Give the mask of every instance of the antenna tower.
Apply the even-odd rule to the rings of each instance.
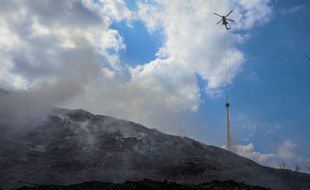
[[[229,109],[230,105],[229,96],[228,86],[227,67],[227,44],[226,40],[228,31],[225,31],[224,35],[224,39],[225,57],[225,81],[226,101],[225,105],[226,109],[226,121],[227,139],[226,146],[227,150],[231,150],[232,146],[231,139],[230,127],[231,129],[230,122],[230,118]]]
[[[226,109],[226,118],[227,136],[227,142],[226,146],[227,150],[231,150],[232,147],[230,129],[230,120],[229,109],[230,105],[229,98],[228,88],[227,65],[227,48],[226,35],[228,34],[228,30],[232,29],[228,26],[229,22],[235,22],[235,21],[227,17],[234,11],[232,9],[226,16],[218,14],[219,13],[213,13],[217,16],[221,18],[216,24],[218,24],[222,23],[222,25],[224,25],[226,30],[224,34],[224,54],[225,74],[225,79],[226,101],[225,105]]]

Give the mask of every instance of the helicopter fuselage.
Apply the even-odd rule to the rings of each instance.
[[[227,25],[228,23],[225,16],[222,16],[222,23],[223,25]]]

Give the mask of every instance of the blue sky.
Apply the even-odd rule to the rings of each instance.
[[[111,28],[118,30],[120,34],[123,38],[126,45],[126,50],[120,52],[122,62],[132,66],[134,66],[147,63],[155,59],[157,55],[155,55],[161,46],[163,41],[162,36],[159,32],[149,33],[145,25],[142,21],[133,21],[132,26],[128,26],[127,22],[122,21],[124,22],[120,22],[112,24]]]
[[[310,68],[309,60],[305,58],[304,54],[309,54],[310,26],[306,24],[305,18],[309,18],[309,4],[304,4],[304,1],[279,1],[272,4],[275,11],[270,22],[263,26],[251,32],[251,37],[247,44],[242,48],[246,54],[247,58],[247,62],[242,73],[236,79],[235,84],[232,88],[232,97],[235,102],[235,108],[236,112],[244,112],[248,114],[256,120],[264,122],[271,123],[275,121],[280,123],[280,129],[274,134],[263,142],[269,141],[269,144],[277,143],[286,138],[291,139],[299,145],[303,153],[309,155],[309,149],[306,148],[309,142],[307,136],[310,131],[310,121],[308,109],[310,102],[309,98],[310,92],[309,86],[310,78],[309,74]],[[282,15],[281,11],[291,9],[295,6],[302,6],[304,6],[295,12],[289,13]],[[260,134],[257,134],[256,144],[260,144],[262,140]],[[250,73],[255,73],[255,79],[249,80]]]
[[[310,61],[303,54],[310,54],[310,26],[305,18],[310,18],[310,11],[309,2],[303,1],[286,1],[271,1],[273,12],[269,21],[261,26],[247,31],[250,35],[247,41],[238,47],[245,53],[246,60],[241,71],[230,86],[232,127],[237,142],[243,144],[253,142],[258,152],[273,152],[282,141],[289,139],[298,145],[297,152],[304,156],[310,157],[310,149],[308,149],[310,129],[310,116],[308,110],[310,106],[310,90],[309,86],[310,78]],[[197,112],[191,113],[187,124],[197,126],[190,129],[191,135],[203,141],[218,145],[225,144],[225,118],[224,97],[211,97],[204,93],[201,98],[202,102]],[[163,35],[158,31],[150,34],[142,22],[138,21],[132,23],[132,27],[128,27],[125,23],[117,23],[113,27],[119,30],[125,41],[127,48],[121,54],[123,60],[130,64],[145,63],[155,59],[155,54],[161,46]],[[244,124],[240,119],[243,115],[247,121],[257,125],[252,135],[248,138],[249,129],[244,129]],[[205,89],[205,82],[201,81],[199,85],[201,89]],[[269,131],[271,126],[277,128]],[[212,126],[204,129],[205,125]]]

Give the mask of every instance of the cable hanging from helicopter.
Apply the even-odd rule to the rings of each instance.
[[[227,138],[227,142],[226,146],[227,150],[232,150],[232,142],[231,133],[230,118],[229,109],[230,105],[228,87],[227,68],[227,49],[226,38],[226,34],[229,32],[225,32],[224,35],[224,50],[225,48],[224,55],[225,77],[226,98],[226,102],[225,104],[226,110],[226,122]],[[233,22],[235,21],[227,17],[234,11],[232,10],[225,16],[223,16],[217,13],[213,13],[217,16],[221,17],[221,20],[216,23],[219,24],[222,22],[222,25],[224,25],[227,31],[231,29],[228,25],[228,21]]]

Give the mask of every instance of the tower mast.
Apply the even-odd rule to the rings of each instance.
[[[230,115],[229,111],[230,103],[229,98],[228,85],[227,68],[227,53],[226,36],[228,31],[225,31],[224,35],[224,39],[225,57],[225,83],[226,91],[226,101],[225,105],[226,109],[226,130],[227,134],[226,138],[226,146],[227,150],[231,150],[231,143],[230,124]]]
[[[231,142],[230,127],[230,122],[229,107],[230,105],[229,100],[228,91],[226,88],[226,101],[225,105],[226,109],[226,120],[227,136],[227,144],[226,146],[228,150],[231,150]]]

